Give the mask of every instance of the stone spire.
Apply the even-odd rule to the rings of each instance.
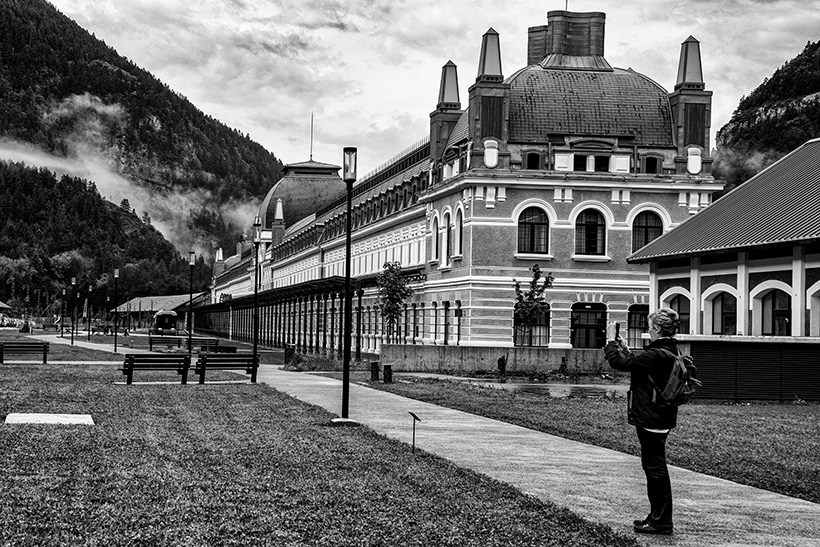
[[[477,77],[475,82],[502,82],[503,80],[499,35],[492,27],[483,35]]]
[[[460,110],[461,106],[459,96],[458,84],[457,67],[452,61],[448,61],[442,68],[439,94],[437,110],[449,110],[453,109]]]
[[[681,45],[681,51],[675,90],[684,87],[691,89],[704,89],[705,85],[703,79],[699,41],[690,35]]]

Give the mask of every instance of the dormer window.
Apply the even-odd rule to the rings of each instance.
[[[542,169],[542,155],[537,152],[528,152],[525,156],[525,169],[530,170],[535,170]]]

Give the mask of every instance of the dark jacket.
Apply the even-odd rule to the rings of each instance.
[[[608,343],[604,350],[606,358],[612,368],[630,373],[630,390],[628,394],[628,423],[639,427],[653,429],[670,429],[676,427],[677,407],[662,403],[659,398],[653,403],[654,386],[662,391],[669,378],[674,362],[674,357],[659,350],[663,348],[677,355],[676,339],[672,338],[660,338],[650,343],[642,352],[621,355],[615,342]],[[650,375],[655,385],[650,380]]]

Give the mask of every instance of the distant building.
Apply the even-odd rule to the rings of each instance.
[[[468,89],[466,106],[461,105],[456,65],[449,61],[442,67],[438,102],[430,116],[430,134],[354,185],[353,204],[354,346],[366,353],[382,353],[385,359],[411,360],[415,366],[493,368],[499,348],[522,348],[515,362],[543,365],[563,357],[583,361],[585,351],[602,347],[606,319],[623,322],[631,340],[639,340],[651,305],[648,266],[627,262],[626,257],[712,203],[713,194],[724,186],[711,175],[710,141],[711,95],[703,81],[699,43],[690,36],[682,44],[675,88],[670,94],[649,78],[630,69],[612,68],[604,56],[605,14],[550,11],[547,25],[530,28],[526,66],[504,76],[499,36],[492,28],[482,37],[476,80]],[[261,209],[265,238],[261,251],[261,341],[270,345],[294,344],[304,352],[337,351],[341,346],[341,295],[345,250],[345,188],[336,166],[311,161],[287,166],[285,177],[271,189]],[[250,339],[252,322],[253,248],[247,241],[235,256],[217,262],[210,306],[196,314],[197,328],[235,338]],[[412,280],[415,291],[400,325],[400,336],[383,349],[385,340],[374,281],[386,261],[399,261]],[[534,263],[555,277],[554,287],[546,292],[550,309],[535,326],[517,324],[514,312],[514,279],[527,283]],[[549,349],[546,356],[532,353],[532,347]]]

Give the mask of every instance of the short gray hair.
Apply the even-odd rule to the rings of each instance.
[[[680,319],[678,313],[674,310],[670,308],[662,308],[649,315],[649,321],[657,327],[663,337],[672,337],[677,334],[680,323]]]

